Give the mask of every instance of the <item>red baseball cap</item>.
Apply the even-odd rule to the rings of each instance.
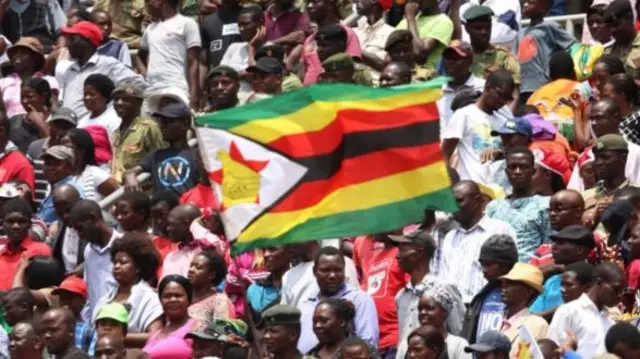
[[[71,275],[64,280],[60,285],[60,286],[52,291],[52,294],[56,295],[61,291],[65,291],[77,294],[81,296],[86,299],[88,295],[87,285],[83,279],[74,275]]]
[[[91,22],[87,21],[81,21],[73,26],[63,26],[59,29],[63,35],[79,35],[89,40],[93,45],[97,47],[103,43],[103,37],[101,29],[95,24]]]
[[[572,173],[571,166],[567,158],[561,154],[554,152],[548,150],[544,148],[535,148],[533,152],[536,164],[537,164],[546,169],[561,176],[566,186]]]

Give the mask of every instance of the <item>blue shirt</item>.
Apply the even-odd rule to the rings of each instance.
[[[110,249],[116,239],[123,235],[114,230],[108,244],[102,248],[94,244],[89,244],[85,247],[84,254],[84,278],[87,284],[88,294],[87,301],[82,313],[82,317],[85,322],[92,323],[92,314],[99,299],[117,288],[117,283],[114,278],[112,272],[112,263]]]
[[[545,281],[543,291],[536,299],[530,307],[530,313],[539,314],[552,309],[564,303],[561,291],[561,286],[562,274],[556,274]]]
[[[476,338],[480,338],[483,333],[490,330],[500,331],[502,326],[506,306],[501,297],[501,289],[498,287],[492,290],[484,299],[478,319]]]
[[[551,228],[549,220],[549,197],[535,195],[530,197],[515,199],[497,199],[490,202],[486,208],[486,212],[489,217],[504,221],[511,225],[516,232],[517,238],[514,238],[519,254],[519,261],[528,263],[533,256],[537,248],[548,239],[551,233]]]
[[[280,289],[271,284],[271,282],[267,280],[261,281],[252,283],[247,289],[246,298],[250,305],[253,311],[260,313],[265,310],[268,306],[280,297]]]
[[[95,346],[97,338],[94,328],[90,325],[85,322],[77,322],[75,328],[75,347],[86,352],[90,355],[94,355],[95,351]]]
[[[332,298],[346,299],[352,303],[355,307],[355,316],[353,320],[355,335],[363,340],[373,347],[377,348],[379,336],[378,319],[375,304],[371,296],[358,288],[345,284]],[[301,312],[301,335],[298,344],[298,350],[302,353],[307,353],[315,347],[319,342],[313,330],[313,315],[316,307],[319,301],[319,290],[316,285],[314,292],[307,298],[301,300],[298,308]]]
[[[49,226],[54,222],[58,220],[58,217],[55,211],[52,195],[54,189],[61,185],[67,184],[71,185],[77,189],[80,195],[80,199],[84,198],[84,193],[81,185],[74,180],[69,176],[54,184],[51,191],[47,197],[43,201],[38,212],[36,216],[46,223],[47,226]]]

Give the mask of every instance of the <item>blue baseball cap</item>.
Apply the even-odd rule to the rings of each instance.
[[[470,345],[464,348],[465,353],[485,353],[492,352],[496,351],[506,353],[508,354],[511,350],[511,345],[510,341],[507,336],[500,332],[495,330],[489,330],[482,334],[475,344]]]
[[[531,139],[533,135],[533,130],[530,122],[526,119],[522,117],[516,117],[507,120],[502,127],[497,130],[492,131],[490,135],[494,136],[514,134],[519,134]]]

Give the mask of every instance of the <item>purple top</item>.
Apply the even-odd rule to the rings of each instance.
[[[304,31],[305,37],[311,34],[310,25],[310,21],[307,15],[293,8],[291,10],[276,17],[273,12],[274,8],[273,4],[264,12],[265,18],[266,37],[267,41],[272,41],[296,31]]]
[[[533,133],[533,140],[552,140],[555,138],[557,131],[553,124],[545,120],[541,115],[537,114],[529,114],[524,116],[530,123],[532,127]]]

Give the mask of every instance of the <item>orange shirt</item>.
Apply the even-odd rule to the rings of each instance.
[[[29,258],[37,256],[51,256],[52,252],[50,248],[47,244],[40,242],[36,242],[28,237],[22,241],[18,247],[13,251],[10,250],[8,244],[8,239],[5,237],[2,241],[2,248],[0,248],[0,291],[11,289],[14,277],[20,265],[23,255]]]

